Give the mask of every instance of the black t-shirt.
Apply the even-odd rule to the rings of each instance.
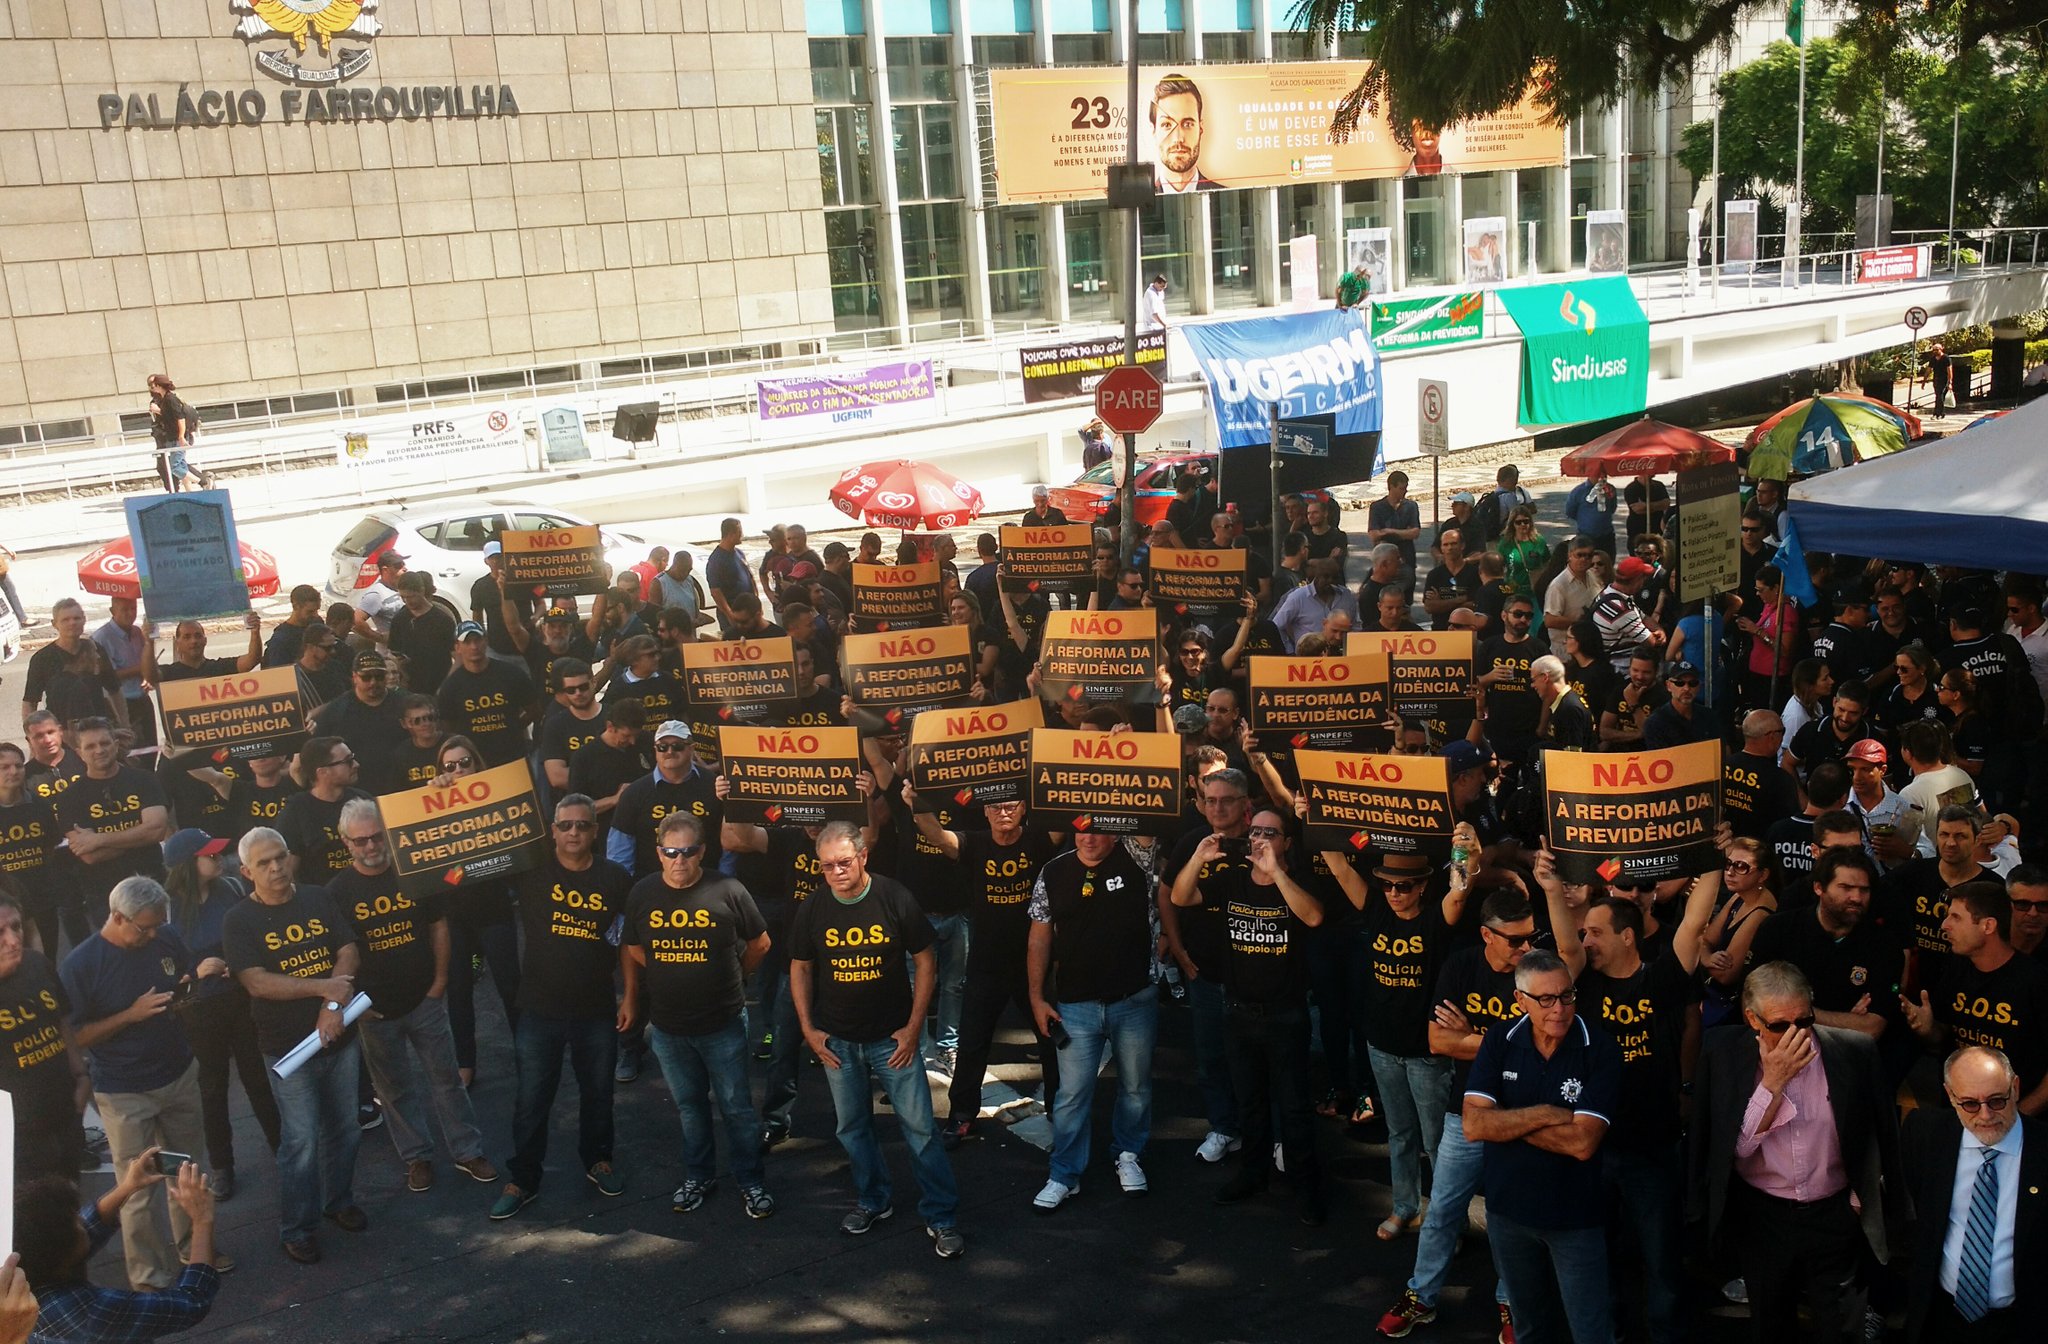
[[[1014,843],[999,845],[987,830],[959,833],[959,866],[966,875],[971,933],[969,945],[970,962],[1006,974],[1022,975],[1030,925],[1029,904],[1038,873],[1056,851],[1045,831],[1027,823]]]
[[[517,658],[518,651],[503,617],[502,604],[503,596],[495,576],[487,573],[472,585],[470,599],[472,612],[481,612],[486,629],[487,644],[493,653],[509,658]],[[513,601],[522,626],[531,628],[533,611],[532,598],[526,593],[513,594]]]
[[[1303,1005],[1307,986],[1305,960],[1308,928],[1286,903],[1277,884],[1258,884],[1249,867],[1229,869],[1219,884],[1228,891],[1222,908],[1227,942],[1224,978],[1231,1001],[1272,1006]]]
[[[596,799],[609,798],[640,778],[644,772],[637,749],[633,747],[614,747],[599,736],[583,744],[569,761],[569,790]],[[600,813],[598,819],[600,845],[610,829],[609,820],[611,813]]]
[[[1915,980],[1924,988],[1939,983],[1941,970],[1954,956],[1941,928],[1949,908],[1946,892],[1965,883],[1950,883],[1941,875],[1938,857],[1925,856],[1912,858],[1887,874],[1873,899],[1883,903],[1883,915],[1900,929],[1908,947],[1916,951],[1919,970]],[[1963,882],[1987,882],[2002,885],[2004,880],[1992,869],[1981,866]]]
[[[1870,739],[1886,742],[1885,734],[1866,716],[1855,725],[1846,741],[1837,734],[1832,716],[1815,719],[1802,726],[1794,736],[1788,749],[1791,756],[1796,759],[1802,779],[1809,777],[1814,766],[1827,761],[1844,762],[1850,748],[1858,741]]]
[[[1480,582],[1478,565],[1468,558],[1462,568],[1454,575],[1447,565],[1440,564],[1431,570],[1423,585],[1425,602],[1431,595],[1439,598],[1462,597],[1476,599]],[[1433,620],[1432,628],[1439,630],[1450,629],[1449,611]]]
[[[929,916],[944,917],[960,913],[966,908],[971,883],[964,865],[950,859],[917,827],[912,810],[904,803],[899,790],[891,789],[887,795],[896,841],[894,877],[908,887]],[[932,814],[942,829],[968,831],[967,816],[942,807]]]
[[[444,738],[438,736],[433,746],[423,748],[415,745],[409,740],[392,753],[392,762],[400,791],[408,791],[429,786],[439,774],[439,749]]]
[[[1249,871],[1249,858],[1242,853],[1235,855],[1221,855],[1203,864],[1197,875],[1197,886],[1204,898],[1199,906],[1175,908],[1183,949],[1204,977],[1222,979],[1228,941],[1223,914],[1227,899],[1236,886],[1228,875],[1234,870]],[[1192,859],[1203,838],[1212,833],[1207,825],[1198,821],[1177,842],[1158,871],[1161,886],[1170,889],[1179,873]],[[1236,843],[1242,847],[1248,841],[1240,836]]]
[[[1838,620],[1826,626],[1813,640],[1810,656],[1825,662],[1830,669],[1837,685],[1850,681],[1868,681],[1879,665],[1879,650],[1866,628],[1852,628]]]
[[[1610,672],[1609,693],[1603,710],[1615,714],[1618,728],[1624,732],[1633,732],[1640,736],[1649,717],[1668,700],[1668,694],[1661,684],[1654,685],[1645,691],[1632,708],[1627,699],[1629,684],[1626,675]]]
[[[1596,731],[1598,718],[1602,711],[1612,706],[1619,693],[1614,687],[1612,669],[1604,660],[1598,659],[1581,667],[1569,658],[1563,658],[1566,670],[1566,682],[1579,697],[1594,720]],[[1561,638],[1554,642],[1561,646]]]
[[[313,735],[341,737],[353,750],[359,761],[359,785],[373,796],[400,791],[395,752],[409,742],[398,699],[388,695],[376,705],[365,704],[352,692],[320,707],[311,718]]]
[[[77,651],[69,653],[53,642],[33,652],[28,663],[22,697],[25,702],[47,708],[66,726],[78,719],[104,715],[110,712],[106,692],[120,695],[120,684],[104,651],[93,641],[85,638]]]
[[[371,998],[373,1011],[386,1019],[402,1017],[419,1007],[436,974],[431,925],[441,917],[432,901],[405,896],[397,876],[389,868],[377,875],[365,875],[353,867],[329,880],[327,893],[359,943],[360,969],[355,986]]]
[[[757,904],[767,921],[773,941],[786,949],[791,925],[804,904],[826,888],[815,852],[815,843],[803,828],[788,826],[766,827],[767,852],[757,856],[742,856],[757,865],[761,878],[760,885],[749,884],[749,891],[758,891]]]
[[[518,664],[492,657],[481,671],[472,672],[460,666],[450,669],[437,695],[441,729],[468,737],[482,754],[486,765],[497,767],[525,754],[526,736],[521,716],[534,699],[533,683]]]
[[[1635,1149],[1672,1147],[1680,1137],[1681,1054],[1688,1008],[1695,998],[1692,980],[1675,957],[1666,952],[1640,964],[1635,973],[1623,981],[1589,969],[1578,979],[1579,1016],[1608,1033],[1622,1052],[1624,1076],[1620,1105],[1607,1141]]]
[[[143,813],[151,807],[169,807],[163,790],[155,776],[123,764],[108,779],[94,779],[85,774],[72,781],[56,799],[56,817],[60,836],[75,828],[103,834],[128,830],[142,825]],[[108,854],[98,862],[89,865],[73,859],[69,866],[80,891],[104,896],[116,883],[134,874],[162,878],[165,872],[160,845],[150,844]]]
[[[1486,693],[1487,732],[1490,739],[1512,743],[1533,738],[1541,710],[1540,698],[1530,685],[1529,668],[1534,659],[1543,655],[1543,649],[1531,638],[1515,644],[1501,637],[1484,641],[1479,647],[1475,660],[1475,675],[1482,676],[1496,670],[1506,670],[1511,674],[1507,680],[1488,687]]]
[[[1097,866],[1088,866],[1075,851],[1062,852],[1042,868],[1031,898],[1030,917],[1034,922],[1051,923],[1058,1002],[1115,1002],[1135,994],[1150,984],[1154,942],[1154,897],[1144,871],[1123,844],[1117,844]]]
[[[623,868],[600,858],[581,871],[570,871],[551,855],[536,868],[515,878],[518,912],[525,933],[520,985],[520,1010],[546,1017],[582,1020],[611,1018],[614,1011],[613,977],[619,956],[612,940],[614,925],[624,919],[633,882]]]
[[[84,775],[86,769],[81,759],[67,748],[57,763],[52,765],[33,760],[27,764],[25,775],[26,786],[30,795],[43,801],[52,803],[77,779]]]
[[[568,642],[559,649],[549,647],[541,633],[536,633],[529,643],[524,656],[531,683],[538,689],[534,703],[542,705],[553,702],[559,688],[555,681],[553,668],[556,661],[564,658],[579,659],[596,667],[603,661],[597,654],[580,621],[572,628]]]
[[[230,835],[236,840],[256,827],[277,828],[286,802],[300,790],[287,772],[275,785],[263,787],[251,776],[238,777],[231,782],[227,804]]]
[[[40,1119],[60,1109],[69,1113],[72,1077],[62,1026],[72,1007],[49,960],[41,952],[25,948],[16,972],[0,980],[0,1044],[9,1066],[0,1068],[0,1089],[12,1094],[17,1113]]]
[[[23,801],[13,806],[0,806],[0,873],[7,874],[34,908],[48,908],[60,899],[62,892],[52,861],[59,833],[54,805],[24,789]]]
[[[1344,530],[1333,525],[1320,534],[1312,528],[1304,531],[1309,559],[1313,561],[1348,552],[1348,535]]]
[[[203,830],[210,836],[227,839],[236,838],[230,804],[210,784],[173,765],[158,775],[159,782],[165,787],[175,829],[194,828]]]
[[[908,1026],[913,992],[906,960],[931,946],[934,936],[930,921],[908,890],[892,879],[871,875],[866,893],[850,905],[822,887],[799,907],[792,933],[790,957],[811,964],[812,1024],[826,1035],[858,1043],[880,1042]]]
[[[1930,681],[1917,701],[1909,700],[1902,686],[1894,684],[1884,698],[1872,707],[1872,715],[1884,730],[1895,737],[1908,724],[1924,721],[1951,724],[1952,716],[1939,703],[1936,687]]]
[[[1363,913],[1364,943],[1369,967],[1364,986],[1364,1018],[1368,1042],[1377,1049],[1409,1059],[1429,1056],[1427,1028],[1435,1007],[1430,994],[1450,949],[1450,929],[1443,919],[1440,899],[1432,890],[1424,894],[1414,919],[1401,920],[1378,895],[1370,899]]]
[[[1791,962],[1805,974],[1813,988],[1813,1007],[1826,1012],[1849,1012],[1866,993],[1870,998],[1870,1010],[1894,1018],[1903,974],[1903,954],[1898,941],[1889,930],[1876,926],[1867,915],[1839,940],[1820,924],[1818,906],[1810,906],[1768,918],[1753,938],[1750,961],[1753,966],[1780,960]]]
[[[1951,955],[1933,981],[1929,996],[1935,1019],[1949,1027],[1956,1046],[1985,1046],[2003,1050],[2017,1072],[2021,1096],[2031,1092],[2048,1072],[2048,1034],[2041,1029],[2048,1020],[2048,969],[2034,958],[2015,954],[1993,972],[1979,971],[1967,958]]]
[[[664,1032],[680,1035],[703,1035],[722,1030],[739,1017],[745,1006],[742,960],[745,947],[767,930],[752,896],[738,881],[709,872],[692,887],[678,891],[658,875],[640,880],[631,890],[626,938],[646,953],[645,978],[650,1022]]]
[[[1496,971],[1486,960],[1484,946],[1465,946],[1446,957],[1437,978],[1435,1000],[1429,1007],[1433,1016],[1436,1004],[1447,1002],[1464,1014],[1472,1030],[1483,1035],[1499,1024],[1524,1015],[1514,992],[1514,969]],[[1457,1059],[1446,1114],[1459,1114],[1471,1061]]]
[[[646,727],[650,732],[663,722],[681,718],[685,710],[685,698],[682,682],[658,671],[654,676],[630,683],[622,675],[611,682],[604,697],[605,706],[628,700],[637,700],[644,706]]]
[[[1815,899],[1812,882],[1815,860],[1812,852],[1814,819],[1802,810],[1768,824],[1761,838],[1779,877],[1775,889],[1779,896],[1782,908],[1812,903]]]
[[[603,712],[595,709],[589,719],[581,719],[565,708],[557,706],[546,718],[540,733],[540,757],[543,762],[559,760],[567,765],[573,761],[575,753],[586,744],[599,738],[605,726]],[[650,729],[658,726],[658,720],[648,725]]]
[[[297,862],[295,877],[301,884],[324,887],[329,879],[351,867],[348,846],[339,833],[339,817],[347,801],[370,796],[361,790],[350,788],[334,802],[325,802],[309,792],[296,793],[286,800],[275,825]]]
[[[175,661],[159,664],[157,678],[160,683],[191,679],[199,679],[236,674],[239,660],[231,658],[202,658],[198,666],[194,667]]]
[[[406,659],[406,686],[416,693],[434,695],[452,665],[455,621],[439,605],[430,605],[425,612],[415,616],[410,610],[401,610],[391,618],[389,644],[392,651]]]
[[[1724,753],[1721,816],[1735,836],[1762,839],[1773,823],[1801,812],[1797,785],[1771,755],[1761,756],[1730,749]]]
[[[239,903],[226,914],[223,926],[223,954],[232,972],[257,969],[302,979],[324,979],[333,976],[340,951],[355,940],[349,927],[323,888],[300,884],[289,900],[273,906],[252,898]],[[266,1056],[280,1057],[315,1030],[323,1001],[315,997],[275,1000],[251,996],[251,1011],[255,1021],[259,1046]]]
[[[660,873],[656,850],[659,822],[673,811],[687,811],[703,823],[703,841],[707,846],[704,864],[706,871],[716,871],[722,854],[719,841],[723,805],[714,792],[714,775],[699,764],[681,782],[670,782],[657,772],[643,774],[628,785],[611,814],[610,831],[633,840],[632,874],[638,878]]]

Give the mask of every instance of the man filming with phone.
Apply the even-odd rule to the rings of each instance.
[[[109,893],[107,918],[99,931],[71,950],[60,970],[74,1044],[87,1055],[98,1108],[115,1165],[124,1169],[140,1154],[160,1147],[184,1154],[203,1151],[204,1125],[197,1066],[175,1005],[197,975],[224,975],[226,966],[216,957],[197,964],[178,934],[163,927],[168,918],[168,894],[154,878],[139,875],[122,879]],[[170,1290],[192,1256],[192,1223],[183,1205],[169,1204],[169,1238],[160,1211],[168,1202],[152,1194],[119,1205],[124,1253],[131,1286],[142,1292]],[[214,1256],[214,1268],[225,1272],[233,1262]]]

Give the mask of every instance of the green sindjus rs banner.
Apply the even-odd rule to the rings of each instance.
[[[1624,277],[1617,276],[1583,278],[1552,285],[1502,288],[1494,291],[1524,335],[1518,418],[1523,426],[1563,425],[1637,413],[1646,408],[1649,365],[1649,322]]]

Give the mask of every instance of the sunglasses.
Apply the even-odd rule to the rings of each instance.
[[[596,822],[588,820],[558,820],[553,823],[554,830],[561,832],[591,832],[596,830]]]
[[[1759,534],[1764,530],[1758,527],[1742,526],[1741,532],[1747,534]]]
[[[2011,898],[2009,903],[2013,912],[2023,914],[2031,914],[2048,912],[2048,900],[2029,900],[2017,898]]]
[[[472,769],[476,767],[476,759],[472,756],[464,755],[447,759],[442,762],[443,769]]]
[[[407,727],[426,726],[436,723],[438,719],[437,714],[429,713],[423,713],[406,718],[405,723]]]
[[[660,846],[657,850],[660,857],[665,860],[679,860],[693,857],[703,852],[705,846],[701,843],[684,846]]]
[[[1200,655],[1206,651],[1200,646],[1190,646],[1179,649],[1179,653],[1183,656]]]
[[[1248,833],[1249,837],[1258,838],[1272,839],[1283,837],[1284,831],[1279,828],[1254,826],[1249,828]]]
[[[1744,874],[1756,871],[1756,864],[1744,861],[1731,861],[1724,863],[1724,870],[1733,873]]]
[[[1486,932],[1503,941],[1511,948],[1520,948],[1534,945],[1537,935],[1533,933],[1521,934],[1512,934],[1487,926],[1482,926]]]
[[[1667,685],[1680,688],[1697,688],[1701,683],[1695,678],[1675,678],[1668,681]]]
[[[379,681],[387,679],[387,672],[379,669],[357,669],[353,675],[366,680],[375,680]]]
[[[579,694],[593,691],[593,682],[582,682],[573,684],[565,683],[560,686],[560,692],[568,694]]]
[[[1398,878],[1396,879],[1382,879],[1382,885],[1386,890],[1400,892],[1423,890],[1427,886],[1428,878]]]
[[[1547,1010],[1560,1005],[1573,1007],[1577,1000],[1576,990],[1569,990],[1556,994],[1533,994],[1517,989],[1515,992],[1533,1003],[1540,1009]]]
[[[1764,1030],[1776,1034],[1781,1034],[1794,1028],[1798,1028],[1811,1032],[1816,1025],[1816,1017],[1812,1013],[1790,1020],[1776,1020],[1763,1023]]]
[[[1965,1113],[1974,1116],[1982,1110],[1995,1114],[2005,1111],[2014,1099],[2010,1094],[1999,1094],[1982,1098],[1970,1097],[1951,1097],[1952,1103]]]
[[[665,755],[682,754],[688,750],[689,744],[685,742],[677,742],[672,739],[656,743],[655,750],[658,755]]]

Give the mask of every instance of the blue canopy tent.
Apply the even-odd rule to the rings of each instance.
[[[2022,568],[2048,552],[2048,400],[2043,398],[1971,431],[1797,483],[1790,492],[1789,510],[1801,547],[1810,550],[1984,569]]]

